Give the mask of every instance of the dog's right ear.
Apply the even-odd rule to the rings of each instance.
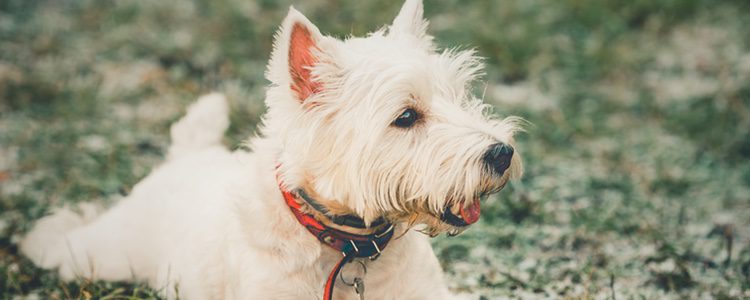
[[[311,23],[306,17],[291,6],[288,13],[275,37],[274,48],[266,74],[267,78],[277,85],[289,85],[293,95],[299,102],[303,102],[311,96],[320,92],[321,85],[317,82],[312,70],[319,61],[318,57],[321,51],[319,45],[323,37],[316,26]]]
[[[389,30],[389,35],[393,36],[406,35],[418,39],[425,48],[432,48],[432,36],[427,34],[428,21],[424,19],[423,0],[406,0],[403,5],[400,11],[394,20]]]

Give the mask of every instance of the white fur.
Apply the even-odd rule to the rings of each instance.
[[[166,161],[135,186],[130,195],[96,218],[89,207],[83,217],[66,208],[40,220],[21,244],[21,250],[42,268],[57,268],[65,279],[80,277],[108,280],[144,280],[170,298],[199,299],[320,299],[325,278],[341,254],[320,243],[297,222],[282,198],[276,175],[287,189],[310,186],[323,198],[338,202],[369,221],[381,215],[394,216],[398,238],[393,240],[378,260],[368,263],[366,298],[371,299],[449,299],[440,268],[427,237],[415,231],[399,216],[422,215],[425,226],[444,231],[450,228],[436,219],[448,205],[463,205],[482,191],[489,180],[492,189],[500,187],[511,177],[521,176],[520,156],[515,155],[510,169],[500,178],[489,177],[481,158],[489,146],[500,141],[512,145],[517,119],[496,120],[489,117],[486,106],[467,92],[469,83],[481,72],[481,64],[471,51],[435,52],[423,18],[421,0],[408,0],[391,27],[366,36],[342,41],[324,36],[302,14],[291,8],[277,36],[267,75],[272,84],[266,95],[267,112],[259,136],[248,141],[253,153],[240,150],[230,153],[220,142],[228,123],[226,99],[217,93],[203,97],[191,106],[186,116],[172,127],[172,144]],[[312,69],[315,80],[321,83],[324,90],[301,103],[290,89],[288,58],[290,29],[295,24],[304,24],[317,42],[319,63]],[[395,128],[390,124],[407,107],[417,108],[424,118],[412,129]],[[353,290],[340,282],[336,286],[335,299],[357,299]],[[353,264],[344,269],[344,275],[357,271]]]

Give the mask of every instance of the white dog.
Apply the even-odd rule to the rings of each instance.
[[[309,20],[292,8],[278,32],[266,76],[271,82],[266,98],[267,110],[259,136],[248,140],[251,151],[230,152],[219,143],[228,125],[227,101],[219,94],[203,96],[171,130],[172,143],[166,161],[133,188],[133,193],[99,216],[86,205],[81,215],[64,208],[40,220],[20,245],[23,252],[42,268],[57,268],[65,279],[80,277],[105,280],[143,280],[169,298],[206,299],[350,299],[365,296],[370,299],[442,299],[451,297],[443,281],[441,269],[426,234],[458,233],[479,219],[481,197],[499,191],[509,179],[521,175],[521,160],[513,150],[513,135],[517,128],[517,118],[491,119],[486,106],[468,92],[469,86],[482,67],[472,51],[437,51],[428,34],[420,0],[407,0],[392,25],[364,37],[339,40],[322,35]]]

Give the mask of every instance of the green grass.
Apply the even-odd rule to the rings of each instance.
[[[486,83],[476,87],[501,115],[518,115],[531,122],[518,147],[525,157],[526,175],[483,206],[482,221],[460,236],[436,238],[434,245],[454,290],[477,292],[487,298],[518,297],[650,299],[691,298],[741,299],[750,297],[750,30],[750,5],[747,1],[675,0],[582,0],[426,1],[426,14],[431,20],[431,30],[442,47],[475,47],[487,60]],[[252,134],[263,110],[264,67],[271,49],[272,33],[285,14],[290,1],[223,0],[219,1],[95,1],[7,0],[0,2],[0,299],[27,296],[53,299],[84,298],[135,299],[156,297],[156,293],[140,285],[83,281],[64,283],[52,273],[38,269],[18,253],[16,244],[32,223],[55,206],[86,201],[113,203],[164,157],[169,126],[199,94],[214,90],[225,92],[232,103],[232,124],[225,143],[234,146]],[[392,21],[401,1],[315,1],[295,3],[323,32],[337,36],[360,35]]]

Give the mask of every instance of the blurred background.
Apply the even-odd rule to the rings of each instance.
[[[486,299],[511,297],[589,299],[735,299],[750,298],[750,4],[745,0],[503,0],[491,1],[425,0],[426,15],[431,21],[430,30],[440,47],[475,47],[486,58],[487,74],[475,89],[501,115],[517,115],[531,122],[517,146],[525,156],[526,176],[484,204],[481,222],[460,236],[435,238],[434,245],[453,290],[480,294]],[[86,201],[114,203],[163,159],[168,142],[168,128],[200,94],[215,90],[226,92],[232,104],[232,124],[225,143],[232,148],[252,134],[263,110],[264,70],[271,48],[272,36],[292,1],[244,0],[189,1],[175,0],[0,0],[0,299],[153,298],[156,292],[141,285],[85,281],[61,282],[53,273],[38,269],[18,253],[16,243],[37,219],[54,207]],[[292,3],[326,34],[341,37],[364,34],[391,22],[401,4],[401,0],[375,1],[309,0]]]

